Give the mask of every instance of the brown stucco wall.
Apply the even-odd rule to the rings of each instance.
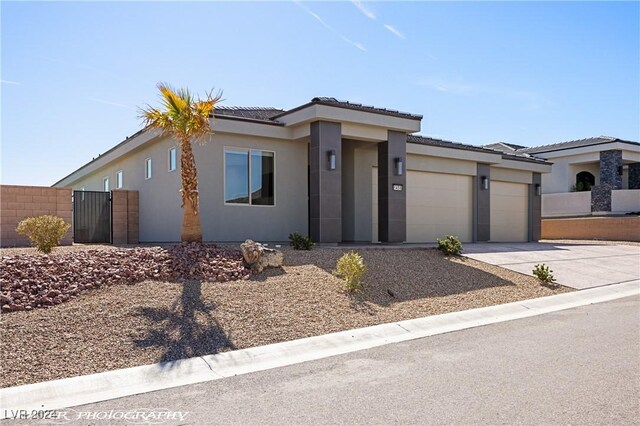
[[[557,219],[542,219],[542,239],[565,239],[588,240],[629,241],[640,241],[640,217],[636,216],[628,217],[592,217]]]
[[[138,226],[139,198],[138,191],[118,190],[112,190],[112,238],[113,244],[137,244],[139,241]]]
[[[57,188],[30,186],[0,185],[0,247],[30,246],[31,242],[27,237],[17,234],[15,229],[19,222],[25,218],[43,215],[54,215],[60,217],[70,224],[72,223],[72,190],[68,188]],[[62,240],[61,245],[72,245],[72,229],[70,229]]]

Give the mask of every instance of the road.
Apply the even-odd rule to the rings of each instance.
[[[485,424],[640,424],[640,296],[623,299],[391,345],[267,371],[103,402],[74,408],[80,412],[133,412],[141,409],[162,408],[183,413],[184,420],[162,424],[408,424],[478,423]],[[109,421],[93,420],[94,424],[117,424],[112,417]]]

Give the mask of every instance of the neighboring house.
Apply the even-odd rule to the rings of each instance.
[[[525,155],[504,152],[415,135],[420,129],[422,116],[325,98],[316,98],[294,109],[217,107],[212,122],[214,133],[207,145],[194,147],[198,173],[203,238],[207,241],[239,241],[249,238],[264,241],[284,241],[293,230],[309,235],[319,243],[358,242],[434,242],[438,236],[456,235],[463,241],[531,241],[540,239],[541,207],[540,187],[543,174],[551,172],[551,162]],[[176,141],[150,130],[143,129],[53,185],[93,191],[106,191],[120,188],[139,191],[139,237],[142,242],[179,241],[181,225],[179,153]]]
[[[543,213],[544,217],[590,215],[594,213],[624,213],[640,211],[640,143],[606,136],[595,137],[528,148],[511,144],[497,143],[484,146],[510,154],[529,155],[545,159],[553,163],[552,172],[542,177]]]

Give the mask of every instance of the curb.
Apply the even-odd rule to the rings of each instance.
[[[6,418],[11,410],[54,410],[181,386],[198,383],[290,365],[394,343],[496,323],[535,316],[557,311],[623,298],[640,294],[640,279],[623,283],[505,304],[450,313],[350,330],[263,346],[211,355],[111,371],[89,375],[0,389],[1,418]]]

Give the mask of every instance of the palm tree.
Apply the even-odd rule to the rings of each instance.
[[[140,109],[140,115],[146,126],[161,130],[162,134],[178,139],[180,151],[181,180],[182,186],[181,190],[183,217],[181,240],[188,242],[202,242],[202,234],[198,204],[199,199],[196,164],[192,148],[192,141],[204,144],[208,141],[207,136],[212,133],[209,120],[213,113],[215,105],[221,101],[221,91],[214,95],[213,91],[206,94],[204,99],[194,98],[188,89],[183,88],[176,90],[166,83],[159,83],[157,86],[160,92],[161,109],[150,107]]]

